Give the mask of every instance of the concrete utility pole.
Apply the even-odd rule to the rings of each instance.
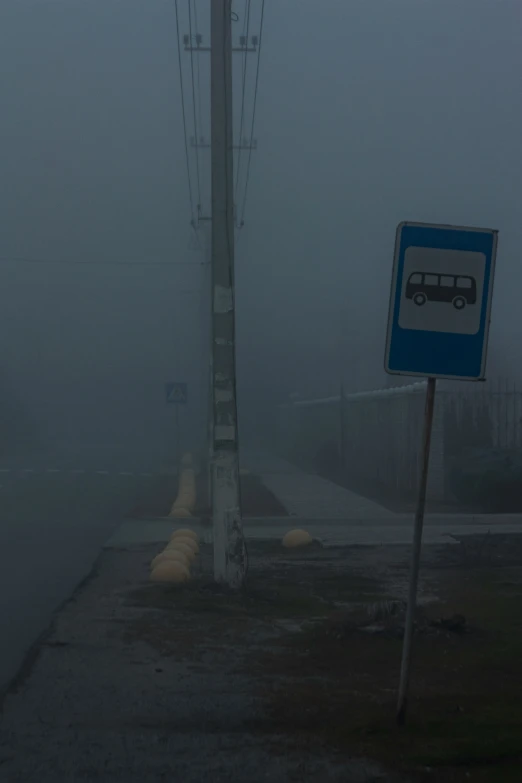
[[[206,410],[203,414],[206,421],[207,455],[207,482],[208,502],[211,503],[212,491],[213,435],[213,384],[212,361],[213,348],[212,331],[212,297],[211,274],[211,250],[212,244],[211,217],[199,215],[199,223],[203,244],[204,260],[202,266],[202,288],[200,304],[200,320],[202,339],[202,376],[201,381],[202,389],[205,389]]]
[[[216,580],[237,588],[242,586],[246,573],[246,557],[240,506],[238,432],[237,419],[235,335],[234,246],[233,160],[231,0],[211,0],[211,174],[212,228],[211,264],[212,274],[212,343],[213,449],[212,506],[214,541],[214,575]]]
[[[213,389],[214,385],[213,376],[213,328],[212,263],[212,236],[211,223],[209,223],[205,236],[205,277],[207,294],[205,298],[206,310],[206,317],[204,322],[207,327],[208,351],[208,361],[206,379],[208,399],[207,404],[207,424],[208,454],[207,481],[208,503],[212,505],[213,492],[212,488],[213,484],[214,433],[214,396]]]

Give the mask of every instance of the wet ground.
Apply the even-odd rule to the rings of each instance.
[[[424,546],[407,725],[399,730],[394,722],[411,546],[322,546],[318,541],[302,549],[286,550],[279,539],[248,539],[248,571],[244,590],[235,593],[212,582],[212,546],[203,543],[188,584],[180,586],[149,583],[149,563],[164,544],[137,544],[103,551],[93,575],[57,616],[50,633],[37,649],[4,701],[0,735],[0,776],[26,783],[53,783],[57,780],[158,781],[174,776],[189,783],[216,781],[362,783],[385,781],[452,783],[512,783],[520,781],[522,718],[522,535],[494,535],[487,530],[483,534],[452,538],[453,543]],[[258,482],[254,477],[247,484],[255,501]],[[164,479],[165,499],[173,490],[172,478]]]
[[[417,780],[441,783],[519,781],[521,756],[519,741],[522,730],[522,677],[519,663],[522,650],[522,536],[497,537],[489,535],[468,538],[459,545],[425,548],[419,608],[417,613],[409,715],[405,729],[395,727],[395,709],[403,631],[409,547],[339,547],[324,549],[318,546],[289,553],[277,542],[250,542],[249,550],[250,567],[246,590],[239,595],[219,590],[204,575],[182,590],[145,586],[127,596],[131,606],[162,611],[163,625],[146,614],[126,627],[127,640],[145,640],[161,654],[205,665],[213,659],[227,660],[238,674],[253,676],[256,695],[263,708],[261,714],[246,719],[245,728],[274,742],[284,754],[287,744],[338,758],[367,757],[379,760],[390,770]],[[201,566],[206,573],[208,552],[203,550]]]

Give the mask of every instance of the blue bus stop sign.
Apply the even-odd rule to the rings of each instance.
[[[484,378],[498,234],[496,230],[403,222],[397,227],[386,344],[385,371],[392,374],[466,380],[479,380]]]

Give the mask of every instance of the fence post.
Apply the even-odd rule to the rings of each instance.
[[[344,385],[341,381],[340,390],[339,415],[340,437],[339,441],[341,465],[344,471],[346,456],[346,434],[345,411],[345,400]]]

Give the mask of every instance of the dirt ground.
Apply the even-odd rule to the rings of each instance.
[[[240,487],[242,511],[242,516],[246,518],[253,517],[281,517],[289,515],[287,510],[275,496],[264,486],[259,478],[252,474],[245,474],[240,476]],[[169,514],[177,493],[177,476],[165,474],[157,477],[146,493],[137,499],[135,506],[127,516],[134,518],[164,517]],[[206,478],[202,471],[197,477],[197,507],[194,511],[194,516],[205,517],[210,516],[210,510],[208,506]]]
[[[194,580],[183,587],[147,585],[129,593],[126,600],[134,609],[143,609],[124,629],[125,638],[148,643],[165,655],[203,663],[210,655],[255,678],[257,695],[263,705],[263,718],[251,722],[250,730],[272,742],[276,754],[282,740],[303,749],[332,754],[340,763],[356,756],[375,760],[407,780],[440,783],[519,783],[522,758],[522,536],[486,535],[424,550],[407,725],[399,730],[394,719],[400,662],[409,547],[322,547],[315,543],[302,550],[285,551],[279,542],[250,542],[247,584],[242,593],[232,593],[210,582],[211,548],[202,547]]]

